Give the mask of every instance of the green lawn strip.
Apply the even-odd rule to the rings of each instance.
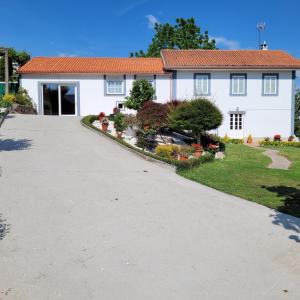
[[[281,154],[285,156],[293,162],[292,166],[290,170],[282,170],[268,169],[267,167],[271,161],[268,157],[262,154],[263,149],[254,149],[244,145],[227,145],[226,156],[225,160],[215,161],[210,164],[200,166],[190,170],[184,170],[177,172],[181,175],[187,178],[201,183],[232,195],[238,196],[243,198],[292,215],[300,217],[300,148],[287,147],[275,148],[279,150]]]

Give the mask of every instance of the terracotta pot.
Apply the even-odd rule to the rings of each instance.
[[[109,124],[102,124],[102,129],[103,131],[107,131],[108,129]]]
[[[194,157],[198,158],[202,156],[202,151],[198,150],[196,150],[193,155],[194,155]]]
[[[202,150],[202,145],[200,144],[194,143],[190,145],[197,151]]]
[[[179,161],[184,161],[188,160],[188,157],[186,155],[180,154],[179,155]]]
[[[252,144],[253,140],[251,139],[247,139],[247,143],[250,144]]]

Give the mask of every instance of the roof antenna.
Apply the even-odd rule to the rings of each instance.
[[[261,40],[261,39],[263,35],[263,33],[266,27],[266,23],[264,22],[260,22],[258,23],[257,24],[257,28],[259,36],[258,43],[258,49],[260,50],[262,49]]]

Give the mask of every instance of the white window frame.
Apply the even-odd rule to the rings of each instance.
[[[210,84],[211,74],[209,73],[195,73],[194,76],[194,92],[195,96],[203,95],[208,96],[210,95]],[[207,88],[205,89],[204,90],[204,85]]]
[[[265,96],[276,96],[278,95],[279,85],[279,74],[277,73],[265,73],[263,74],[262,75],[262,95]],[[273,81],[273,87],[272,84],[272,79]]]
[[[242,73],[238,74],[230,74],[230,95],[233,96],[246,96],[247,94],[247,74],[245,73]],[[235,83],[237,83],[237,90],[235,90]]]
[[[106,94],[109,95],[124,95],[124,80],[111,79],[107,79],[106,82]],[[109,91],[109,84],[111,83],[121,83],[121,92],[113,92]]]

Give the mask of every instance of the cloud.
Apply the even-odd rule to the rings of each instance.
[[[236,49],[240,49],[240,43],[238,41],[227,39],[226,37],[222,37],[223,36],[219,37],[212,37],[216,42],[217,46],[222,46],[226,48],[231,50]]]
[[[121,16],[125,15],[136,8],[137,7],[142,5],[149,1],[150,0],[138,0],[136,1],[135,1],[131,3],[126,6],[125,6],[117,11],[115,13],[116,16]]]
[[[158,23],[160,23],[156,17],[150,14],[148,15],[146,15],[147,21],[148,19],[148,28],[152,29],[154,28],[156,23],[160,24]]]
[[[76,57],[77,55],[73,53],[67,53],[62,52],[58,53],[58,56],[61,57]]]

